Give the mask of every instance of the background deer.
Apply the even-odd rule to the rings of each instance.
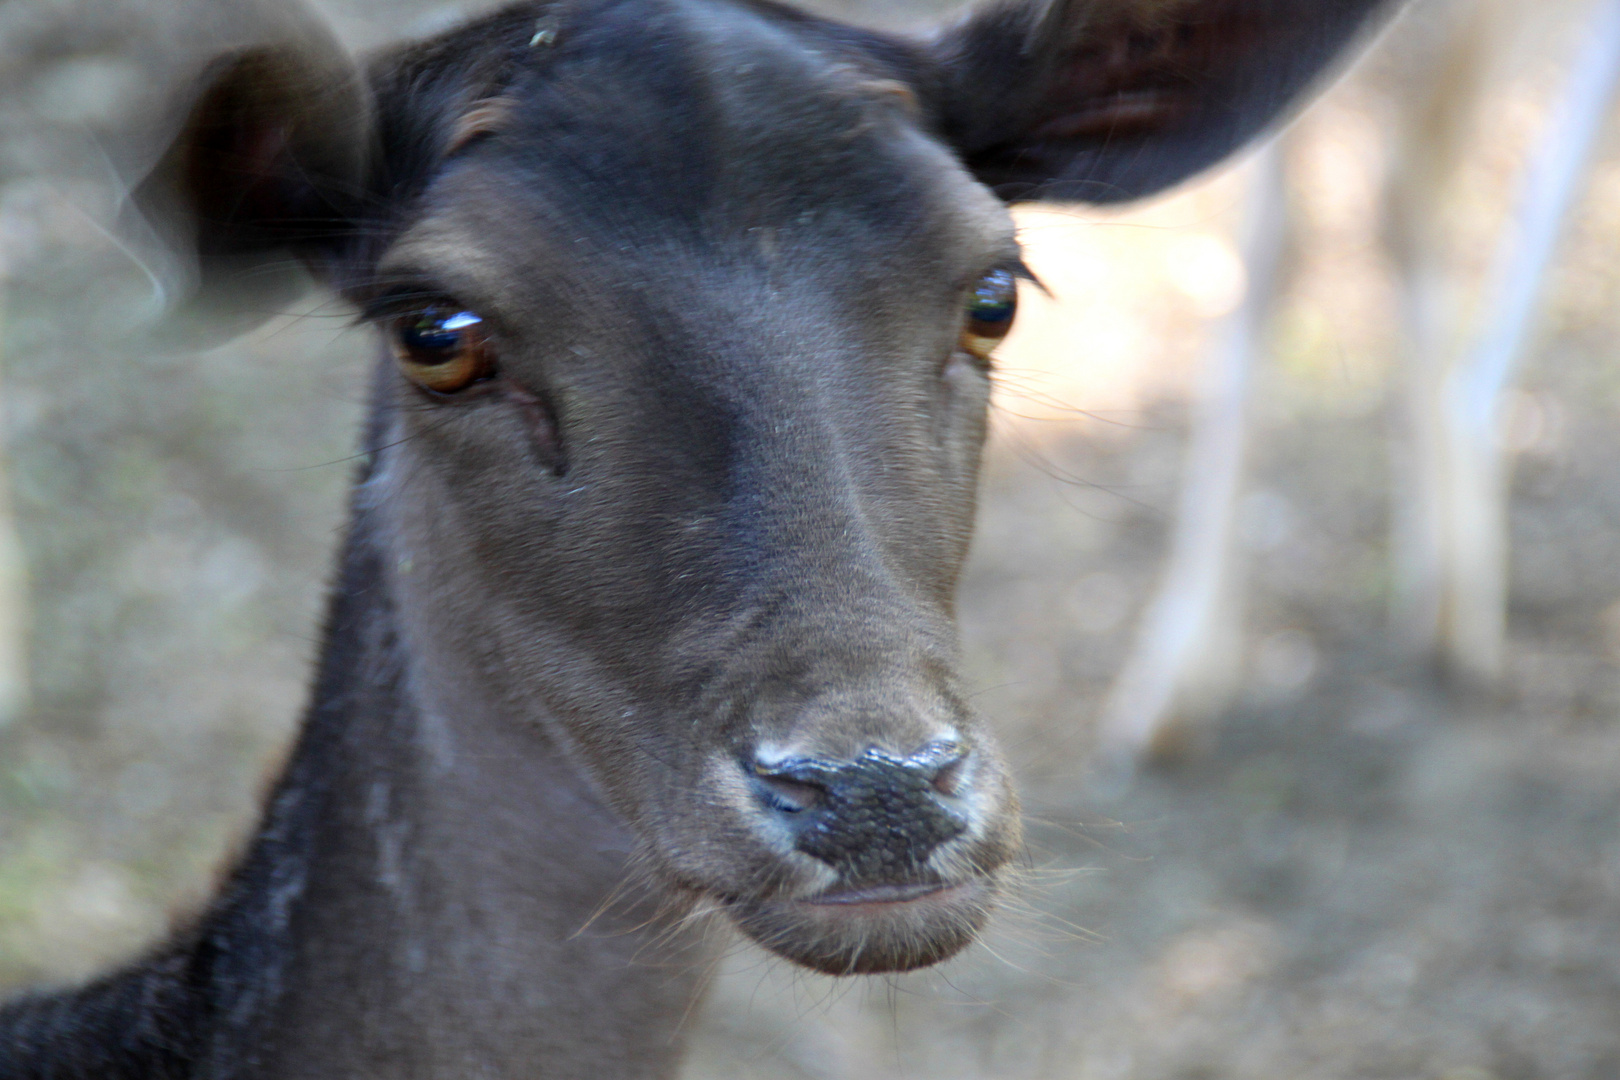
[[[1455,227],[1446,216],[1472,152],[1508,54],[1533,21],[1526,13],[1492,3],[1430,3],[1403,42],[1402,99],[1392,111],[1384,237],[1396,272],[1405,346],[1399,378],[1401,402],[1392,447],[1392,622],[1401,651],[1434,664],[1467,687],[1497,688],[1505,673],[1509,570],[1507,496],[1512,462],[1504,449],[1505,401],[1534,338],[1552,261],[1602,135],[1620,73],[1620,6],[1598,1],[1581,13],[1583,27],[1544,127],[1522,162],[1520,188],[1501,228],[1497,253],[1474,298],[1457,286]],[[1244,303],[1211,353],[1188,454],[1172,556],[1099,724],[1111,772],[1122,777],[1157,743],[1168,745],[1177,720],[1199,723],[1229,703],[1240,661],[1232,642],[1241,636],[1231,534],[1240,490],[1252,362],[1267,350],[1264,330],[1286,284],[1276,265],[1285,248],[1287,182],[1281,157],[1254,187],[1256,238],[1245,253],[1253,278]]]
[[[375,323],[386,340],[309,712],[257,832],[206,912],[142,962],[71,993],[25,999],[0,1014],[0,1076],[669,1075],[705,951],[682,915],[716,910],[774,954],[831,974],[901,971],[938,962],[970,944],[998,898],[1019,845],[1018,807],[996,746],[965,700],[956,671],[954,592],[971,526],[991,353],[1011,325],[1022,263],[1004,202],[1048,198],[1112,201],[1147,194],[1213,164],[1274,120],[1376,13],[1364,0],[1016,4],[991,8],[929,38],[868,34],[764,3],[685,0],[523,4],[356,67],[311,25],[222,58],[143,198],[154,217],[194,236],[206,297],[251,308],[290,253]]]

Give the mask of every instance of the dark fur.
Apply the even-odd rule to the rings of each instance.
[[[154,183],[200,189],[150,206],[192,214],[207,277],[241,273],[293,250],[330,285],[364,305],[394,283],[378,264],[400,236],[435,214],[489,212],[486,179],[501,177],[498,221],[533,231],[491,245],[506,270],[492,278],[526,290],[511,318],[554,318],[512,361],[515,385],[485,405],[427,404],[384,364],[311,702],[295,749],[250,846],[205,915],[144,961],[75,991],[23,999],[0,1010],[0,1080],[140,1080],[277,1076],[668,1075],[679,1061],[675,1022],[697,985],[689,973],[637,973],[648,955],[691,967],[634,908],[667,895],[710,898],[767,947],[832,972],[910,968],[940,959],[969,942],[985,904],[855,946],[803,911],[804,872],[751,837],[747,815],[704,788],[701,811],[685,809],[718,747],[745,760],[768,737],[810,747],[784,774],[840,792],[834,774],[881,780],[940,723],[962,733],[979,810],[919,816],[894,882],[992,882],[1018,843],[1006,774],[955,683],[952,596],[970,527],[984,388],[958,363],[965,404],[938,405],[934,356],[950,354],[965,234],[953,215],[975,206],[964,174],[946,193],[916,162],[948,146],[1005,196],[1121,198],[1148,193],[1206,166],[1267,124],[1378,6],[1373,0],[1198,0],[1196,26],[1113,2],[1005,5],[933,40],[899,40],[822,22],[761,0],[567,0],[520,6],[374,60],[364,91],[340,72],[329,85],[362,119],[322,129],[317,82],[278,53],[232,57]],[[421,681],[437,670],[481,673],[500,723],[437,714]],[[653,872],[614,937],[567,936],[624,878],[632,844]],[[834,817],[835,863],[863,885],[896,874]],[[265,115],[295,117],[283,156],[257,161],[252,126]],[[459,122],[480,100],[512,103],[490,129],[451,146]],[[480,753],[435,766],[436,723]],[[607,702],[653,703],[665,726],[625,723]],[[539,19],[549,13],[562,31],[556,49],[529,47]],[[937,142],[885,157],[882,140],[912,138],[910,124]],[[600,360],[575,369],[548,353],[570,341]],[[436,577],[407,578],[400,537]],[[934,845],[956,845],[944,867],[922,864]],[[511,600],[504,627],[480,596]],[[544,641],[583,651],[549,658]]]
[[[362,515],[357,514],[345,543],[323,635],[321,658],[308,710],[291,760],[269,797],[257,835],[203,917],[146,960],[74,991],[24,998],[0,1009],[0,1078],[34,1080],[175,1080],[255,1075],[266,1018],[273,1014],[284,968],[292,955],[293,913],[315,862],[321,822],[330,819],[333,774],[358,739],[375,737],[386,746],[387,732],[375,730],[396,711],[397,673],[388,662],[392,616]]]

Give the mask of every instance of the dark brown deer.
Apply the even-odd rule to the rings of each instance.
[[[974,941],[1021,846],[1016,802],[1006,767],[958,684],[952,596],[970,536],[994,345],[1010,327],[1021,266],[1008,200],[1118,200],[1147,194],[1211,165],[1272,122],[1382,6],[1375,0],[1065,0],[1001,3],[933,36],[883,37],[758,0],[561,0],[522,4],[352,68],[334,44],[307,36],[234,53],[215,64],[179,140],[142,195],[151,213],[188,223],[207,285],[254,283],[289,252],[365,314],[386,342],[312,700],[296,746],[252,840],[207,911],[141,962],[80,989],[25,999],[0,1012],[0,1077],[35,1078],[670,1076],[708,946],[691,928],[694,912],[718,911],[766,950],[835,975],[901,971],[942,961]]]

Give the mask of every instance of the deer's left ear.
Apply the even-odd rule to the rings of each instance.
[[[184,120],[164,155],[132,194],[131,206],[167,251],[182,280],[174,283],[179,302],[165,331],[191,324],[193,316],[207,312],[208,335],[235,332],[265,319],[308,284],[300,266],[321,275],[353,226],[371,142],[372,119],[367,90],[359,69],[320,19],[295,0],[276,0],[275,23],[266,29],[267,42],[233,49],[214,59],[184,97]]]
[[[1107,203],[1148,195],[1196,174],[1235,151],[1278,119],[1349,45],[1403,0],[1016,0],[982,10],[936,36],[927,46],[934,86],[926,92],[943,133],[978,177],[1009,201],[1044,199]]]

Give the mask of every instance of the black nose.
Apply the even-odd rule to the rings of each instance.
[[[906,759],[871,748],[855,761],[843,763],[804,758],[753,766],[760,800],[793,830],[796,849],[828,863],[848,882],[893,882],[912,875],[936,848],[967,830],[967,818],[946,801],[954,793],[966,753],[954,743],[935,744]]]

